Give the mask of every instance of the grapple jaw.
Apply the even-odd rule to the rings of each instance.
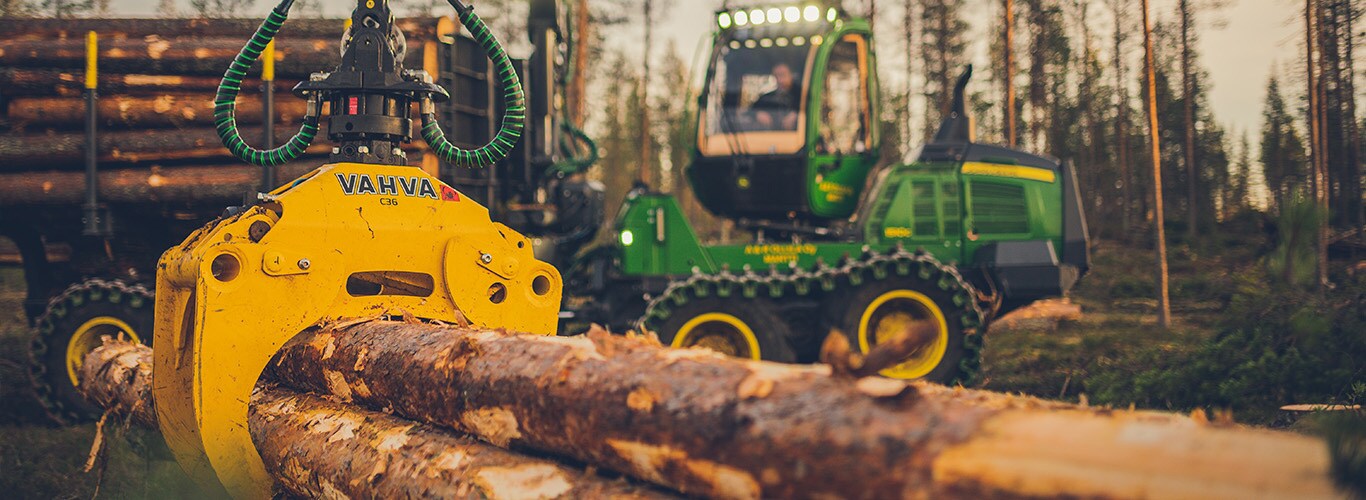
[[[263,369],[284,342],[311,325],[340,318],[403,316],[554,334],[563,283],[557,269],[533,257],[531,242],[516,232],[489,219],[488,210],[415,167],[342,163],[326,165],[263,197],[263,202],[198,230],[162,256],[158,267],[155,338],[155,397],[161,430],[181,465],[206,487],[241,498],[270,496],[271,483],[247,429],[248,399]]]

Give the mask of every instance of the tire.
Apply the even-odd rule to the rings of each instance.
[[[751,359],[789,363],[796,362],[796,357],[789,341],[792,334],[790,327],[776,314],[772,305],[761,300],[732,297],[727,299],[711,298],[695,299],[672,309],[669,316],[652,329],[666,346],[683,348],[698,346],[718,351],[728,355]]]
[[[150,345],[154,327],[153,294],[141,285],[130,285],[121,281],[92,279],[72,286],[50,301],[46,310],[39,319],[30,344],[30,375],[35,394],[49,417],[60,424],[72,424],[90,420],[99,415],[99,410],[85,401],[75,385],[75,378],[85,354],[99,346],[103,336],[121,336]]]
[[[970,384],[979,362],[979,339],[967,339],[963,322],[964,308],[955,304],[952,291],[941,289],[936,280],[911,276],[892,276],[879,280],[869,280],[851,289],[845,300],[838,301],[827,316],[837,328],[844,332],[853,348],[865,354],[877,344],[878,339],[898,334],[914,322],[930,321],[937,324],[937,334],[932,344],[912,355],[906,362],[879,373],[886,377],[900,379],[922,379],[943,384]]]

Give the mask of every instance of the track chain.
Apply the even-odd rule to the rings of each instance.
[[[89,301],[106,301],[117,304],[127,300],[129,305],[136,308],[154,301],[154,292],[140,283],[129,283],[121,280],[92,278],[77,284],[72,285],[50,300],[43,314],[38,319],[30,342],[29,357],[30,382],[36,397],[49,417],[59,423],[65,424],[80,420],[80,416],[66,407],[64,403],[52,395],[50,386],[43,381],[48,369],[42,359],[51,347],[45,341],[54,331],[53,321],[67,315],[71,308],[80,306]]]
[[[643,316],[637,323],[640,328],[652,330],[670,317],[674,309],[692,300],[710,297],[750,299],[763,298],[778,300],[791,297],[806,297],[821,293],[832,293],[842,286],[858,287],[872,279],[881,280],[893,275],[902,276],[917,274],[923,279],[932,281],[942,290],[952,292],[954,304],[963,308],[961,319],[965,334],[964,346],[969,352],[960,364],[961,384],[968,385],[974,384],[981,370],[980,360],[990,307],[973,285],[965,279],[955,266],[942,263],[922,249],[909,252],[899,245],[886,252],[879,252],[866,247],[858,258],[846,256],[834,266],[818,259],[814,269],[808,270],[793,266],[783,269],[773,265],[765,272],[756,272],[747,265],[737,274],[724,265],[718,273],[703,273],[696,267],[688,278],[674,280],[664,292],[650,301]]]

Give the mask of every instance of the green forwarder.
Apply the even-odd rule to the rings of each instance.
[[[1042,298],[1063,295],[1089,268],[1086,230],[1073,172],[1059,161],[1003,147],[974,143],[962,96],[972,69],[957,82],[951,107],[933,141],[902,162],[879,161],[877,82],[871,32],[866,21],[849,18],[838,6],[805,4],[720,11],[704,88],[698,101],[697,139],[685,174],[702,206],[754,234],[751,243],[703,245],[673,197],[639,186],[629,194],[615,222],[616,240],[579,260],[569,274],[569,290],[584,294],[566,316],[582,319],[640,317],[639,325],[656,332],[667,345],[708,347],[735,356],[787,362],[814,362],[824,337],[832,330],[842,331],[862,353],[923,321],[935,325],[933,341],[882,375],[969,384],[978,372],[985,325],[995,316]],[[798,105],[787,111],[769,104],[786,96]]]

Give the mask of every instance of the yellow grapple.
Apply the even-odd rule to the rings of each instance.
[[[474,325],[548,334],[555,330],[563,283],[557,269],[534,258],[531,244],[523,235],[490,220],[488,210],[418,168],[350,163],[328,164],[269,194],[260,203],[203,227],[161,257],[157,275],[155,345],[155,397],[161,430],[180,464],[204,485],[239,498],[270,496],[271,483],[247,430],[249,396],[268,361],[287,340],[313,324],[332,319],[399,315],[456,323],[463,317]]]

